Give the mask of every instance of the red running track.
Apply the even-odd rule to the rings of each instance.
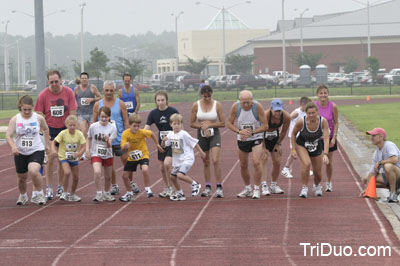
[[[324,194],[322,198],[316,198],[311,195],[307,200],[298,197],[301,187],[299,175],[300,164],[296,161],[294,170],[295,178],[291,181],[280,176],[278,183],[286,192],[282,195],[274,195],[257,200],[236,198],[236,194],[243,189],[237,156],[235,134],[226,128],[221,130],[223,136],[221,162],[225,199],[190,197],[184,202],[173,202],[158,197],[147,199],[142,192],[132,204],[119,202],[97,204],[91,201],[95,194],[91,165],[86,161],[80,164],[80,179],[78,195],[82,196],[82,203],[71,203],[54,200],[41,207],[30,203],[23,207],[14,205],[18,196],[14,163],[7,145],[0,145],[0,174],[3,182],[0,191],[0,265],[197,265],[394,265],[400,265],[399,241],[395,236],[389,224],[372,201],[357,197],[360,191],[359,180],[342,149],[334,154],[335,168],[333,180],[334,192]],[[337,256],[318,257],[314,249],[314,256],[310,256],[310,249],[304,254],[304,247],[299,243],[309,243],[313,245],[328,243],[333,246],[350,246],[355,254],[360,246],[391,246],[391,256]],[[164,186],[160,178],[154,145],[149,143],[151,170],[152,191],[159,193]],[[178,104],[177,108],[184,116],[186,129],[195,137],[195,132],[188,125],[191,104]],[[196,155],[196,162],[189,174],[203,183],[201,159]],[[133,176],[143,191],[143,179],[140,173]],[[118,183],[122,189],[121,165],[118,160]],[[289,151],[288,138],[283,144],[285,160]],[[232,103],[223,103],[226,117]],[[190,185],[182,184],[186,195],[190,195]],[[287,105],[286,110],[291,111],[295,105]],[[270,102],[263,102],[264,106],[268,106]],[[142,113],[143,119],[148,113]]]

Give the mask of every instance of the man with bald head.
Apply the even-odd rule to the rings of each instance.
[[[252,196],[253,200],[260,198],[261,168],[261,163],[260,158],[262,153],[263,133],[269,128],[264,113],[264,109],[261,104],[254,100],[251,92],[247,90],[242,90],[239,96],[239,101],[233,104],[230,110],[228,122],[228,127],[237,134],[238,152],[240,163],[241,175],[245,184],[245,189],[236,196],[243,198]],[[254,192],[251,188],[250,177],[248,166],[248,156],[250,152],[252,152],[254,172]]]

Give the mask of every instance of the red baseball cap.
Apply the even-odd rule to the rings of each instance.
[[[382,128],[373,128],[375,129],[366,132],[366,134],[370,135],[374,135],[372,136],[380,134],[381,135],[385,138],[386,138],[386,131]]]

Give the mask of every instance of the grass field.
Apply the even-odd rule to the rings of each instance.
[[[362,132],[365,132],[372,129],[376,127],[380,127],[385,129],[387,134],[387,139],[395,143],[400,148],[400,115],[399,117],[400,109],[400,103],[386,103],[384,104],[353,105],[347,106],[339,106],[339,112],[342,114],[355,125],[356,128]]]

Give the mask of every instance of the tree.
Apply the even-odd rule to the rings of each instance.
[[[346,57],[348,56],[344,57],[345,62],[344,63],[344,72],[347,73],[353,72],[357,69],[359,65],[359,60],[354,57]]]
[[[107,62],[108,64],[109,60],[104,52],[105,51],[99,50],[97,47],[90,51],[90,60],[85,63],[85,72],[89,73],[90,76],[98,77],[96,78],[99,79],[102,73],[107,74],[110,70],[111,69],[107,67]]]
[[[325,56],[321,53],[319,53],[313,54],[309,52],[305,51],[305,52],[296,53],[291,55],[290,56],[294,63],[299,67],[303,65],[307,65],[311,67],[311,70],[315,70],[315,68],[319,63],[319,61]]]
[[[229,55],[231,56],[227,56],[225,61],[227,65],[227,73],[232,74],[240,73],[245,74],[246,74],[250,73],[252,69],[252,65],[255,58],[254,56],[250,55],[244,55],[246,56],[240,55]]]
[[[112,68],[116,73],[116,75],[122,78],[123,74],[127,73],[131,74],[133,80],[136,76],[141,76],[146,68],[146,66],[143,59],[131,59],[131,60],[121,57],[117,57],[118,62],[114,63],[112,67]]]
[[[367,58],[366,57],[367,69],[371,74],[373,82],[374,81],[376,81],[378,71],[380,67],[380,63],[377,57],[371,56]]]
[[[206,67],[211,61],[209,60],[205,57],[199,61],[197,62],[187,56],[186,56],[188,60],[188,65],[182,67],[182,68],[190,73],[195,74],[200,74]]]

